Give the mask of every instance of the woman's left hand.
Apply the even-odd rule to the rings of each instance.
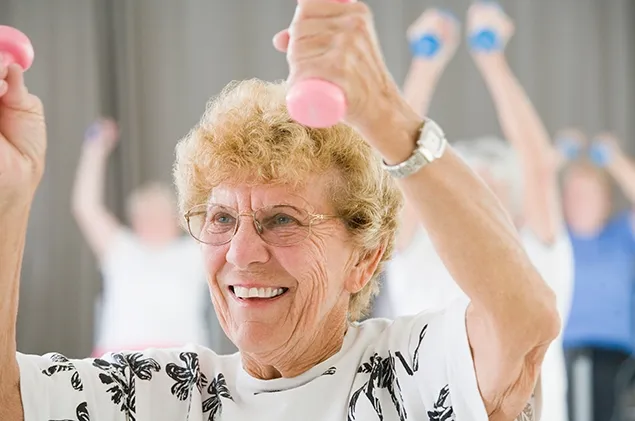
[[[278,33],[274,38],[274,45],[280,52],[286,52],[289,66],[289,76],[288,80],[290,84],[313,77],[334,83],[344,91],[348,106],[345,123],[363,132],[372,132],[375,128],[379,129],[387,114],[404,105],[398,88],[385,65],[376,34],[371,13],[366,4],[359,2],[346,3],[323,0],[299,0],[297,8],[290,27]]]

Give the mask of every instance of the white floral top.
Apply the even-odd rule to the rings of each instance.
[[[133,421],[227,421],[256,420],[295,421],[299,420],[398,421],[412,420],[451,421],[487,421],[487,415],[478,389],[465,326],[466,301],[460,301],[445,310],[425,313],[395,320],[374,319],[350,325],[340,352],[298,377],[267,380],[254,379],[243,370],[239,354],[220,356],[210,350],[197,346],[168,350],[152,349],[145,352],[108,354],[102,359],[70,360],[58,354],[39,356],[18,354],[25,421]]]

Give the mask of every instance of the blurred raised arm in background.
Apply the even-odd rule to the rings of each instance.
[[[108,119],[104,119],[95,123],[87,130],[76,175],[72,196],[72,212],[86,240],[100,262],[108,248],[113,242],[115,235],[123,227],[115,216],[106,206],[104,201],[106,176],[108,160],[119,139],[118,127],[114,121]]]

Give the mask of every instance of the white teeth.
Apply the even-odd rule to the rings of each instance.
[[[247,288],[238,286],[234,286],[234,291],[235,295],[239,298],[271,298],[279,295],[284,292],[284,288]]]

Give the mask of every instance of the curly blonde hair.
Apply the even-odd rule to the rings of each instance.
[[[372,300],[379,290],[379,276],[386,261],[391,257],[402,199],[402,195],[391,178],[382,170],[379,158],[355,130],[342,124],[326,129],[310,129],[290,119],[285,102],[286,86],[284,82],[273,83],[256,80],[230,83],[216,98],[209,102],[205,113],[198,124],[177,144],[174,174],[181,215],[192,207],[206,202],[212,189],[223,182],[242,183],[290,184],[301,185],[312,175],[337,174],[330,188],[329,195],[337,215],[344,221],[354,243],[362,253],[370,253],[385,245],[385,250],[377,270],[364,288],[350,297],[349,318],[354,321],[362,318],[370,308]]]

